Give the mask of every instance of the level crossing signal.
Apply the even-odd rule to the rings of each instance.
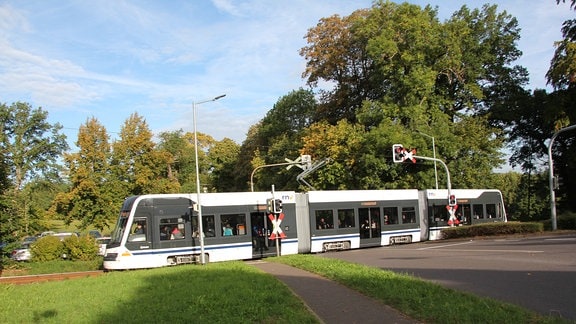
[[[393,144],[392,148],[393,154],[393,162],[397,163],[406,162],[404,161],[409,160],[416,164],[416,159],[414,156],[416,153],[416,149],[414,149],[408,150],[404,148],[402,144]]]
[[[449,200],[448,205],[451,206],[456,206],[457,204],[457,200],[455,196],[455,194],[454,196],[453,194],[449,196]]]
[[[270,198],[272,199],[267,199],[267,212],[277,214],[282,213],[283,209],[282,204],[282,200],[280,199],[276,199]]]

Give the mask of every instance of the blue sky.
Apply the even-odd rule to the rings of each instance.
[[[297,52],[305,45],[304,34],[322,18],[337,14],[344,16],[360,8],[370,8],[372,1],[365,0],[187,0],[117,0],[113,1],[55,0],[0,0],[0,102],[10,104],[16,101],[24,101],[48,111],[50,122],[62,124],[72,146],[77,137],[77,128],[93,116],[106,127],[113,140],[123,123],[135,111],[144,117],[154,133],[176,130],[193,131],[192,104],[226,93],[225,98],[198,106],[198,130],[220,140],[227,137],[241,144],[249,127],[261,119],[279,98],[306,84],[301,77],[306,62]],[[564,20],[575,18],[568,4],[557,5],[555,0],[532,1],[507,0],[492,2],[518,19],[523,34],[518,45],[525,55],[516,63],[527,67],[531,74],[531,88],[546,88],[544,77],[554,50],[553,42],[561,39],[560,27]],[[464,4],[472,8],[481,6],[481,1],[408,1],[417,4],[438,6],[440,19],[444,20]]]

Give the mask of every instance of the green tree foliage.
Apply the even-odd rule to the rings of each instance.
[[[81,223],[80,227],[85,228],[93,226],[101,230],[107,227],[109,222],[117,215],[118,206],[122,203],[123,196],[118,197],[114,189],[114,182],[111,176],[109,161],[111,156],[109,137],[104,126],[94,118],[90,118],[80,127],[76,144],[79,149],[78,153],[68,153],[64,155],[65,164],[68,170],[68,180],[70,184],[70,190],[58,194],[55,198],[50,211],[53,215],[57,215],[68,224],[77,220]]]
[[[249,127],[246,138],[240,148],[236,164],[234,168],[235,172],[234,182],[238,190],[250,190],[250,177],[254,169],[258,167],[266,164],[261,156],[258,138],[258,131],[261,125],[262,121]],[[254,179],[257,183],[258,176],[257,174]]]
[[[160,140],[158,144],[158,149],[164,152],[169,157],[168,166],[168,177],[177,179],[181,192],[191,192],[195,191],[196,184],[195,179],[195,165],[194,142],[193,134],[188,133],[184,134],[182,130],[167,132],[162,132],[159,136]]]
[[[235,191],[236,186],[234,181],[235,173],[234,167],[239,153],[239,145],[229,138],[225,138],[221,141],[217,141],[210,136],[202,133],[197,133],[199,147],[198,154],[200,162],[199,169],[201,176],[201,180],[202,190],[223,192],[230,191]],[[181,186],[180,192],[196,192],[196,186],[194,134],[190,133],[184,134],[182,130],[171,132],[164,132],[159,135],[160,139],[158,146],[158,150],[165,151],[170,158],[169,167],[169,176],[177,179]]]
[[[302,132],[312,124],[317,105],[313,93],[307,90],[298,89],[280,98],[274,106],[258,124],[252,128],[240,151],[238,163],[243,164],[241,178],[245,184],[254,169],[261,165],[284,163],[286,158],[294,159],[300,156],[301,140]],[[255,176],[255,190],[267,190],[273,183],[278,190],[297,188],[296,176],[298,168],[287,169],[280,167],[261,168]],[[254,162],[259,161],[254,164],[246,164],[246,161]],[[237,171],[241,167],[237,166]]]
[[[237,191],[235,183],[235,172],[234,168],[236,164],[240,150],[240,146],[232,140],[228,138],[225,138],[221,141],[217,141],[210,149],[208,153],[208,158],[210,162],[211,174],[210,172],[211,183],[214,191],[221,192],[226,192]]]
[[[113,149],[111,165],[111,170],[119,188],[118,196],[123,198],[132,195],[155,193],[171,193],[178,192],[179,188],[179,184],[176,178],[172,177],[168,177],[171,158],[165,151],[160,151],[156,149],[156,145],[152,140],[152,134],[144,118],[134,112],[125,122],[121,130],[120,139],[112,144]]]
[[[69,190],[69,183],[62,179],[54,179],[38,178],[28,182],[21,193],[30,201],[29,213],[31,222],[27,232],[30,234],[36,234],[50,229],[51,221],[54,215],[50,213],[50,209],[56,196],[60,193],[65,192]]]
[[[25,183],[36,175],[56,175],[59,169],[57,160],[68,147],[65,135],[58,133],[63,127],[59,124],[51,124],[47,122],[48,113],[40,108],[34,109],[27,103],[18,102],[8,106],[0,104],[0,122],[3,130],[2,143],[1,141],[4,164],[8,166],[8,177],[14,190],[21,190]]]
[[[17,237],[26,234],[34,228],[33,221],[36,217],[34,208],[29,195],[22,193],[26,184],[36,179],[57,179],[59,168],[57,160],[68,147],[65,136],[59,133],[62,127],[58,124],[51,124],[47,121],[48,113],[41,108],[34,109],[31,105],[21,102],[17,102],[11,105],[0,104],[0,127],[3,131],[0,140],[0,154],[2,158],[0,170],[4,209],[2,213],[2,224],[6,226],[6,231],[10,231],[12,236]]]
[[[563,89],[576,86],[576,19],[571,19],[564,22],[561,29],[563,37],[563,40],[555,42],[556,49],[549,69],[546,75],[549,84],[550,84],[556,89]],[[576,9],[576,2],[572,0],[571,7],[572,9]],[[561,1],[557,0],[557,4]]]
[[[345,120],[341,120],[337,125],[333,126],[325,122],[316,123],[309,127],[303,139],[304,144],[302,150],[305,153],[310,154],[313,160],[318,160],[321,158],[330,158],[331,162],[326,168],[319,169],[316,177],[318,185],[314,187],[317,189],[358,189],[358,180],[363,177],[356,172],[359,159],[363,151],[362,147],[364,144],[364,130],[352,124]],[[378,178],[375,175],[371,178]]]
[[[530,91],[507,88],[505,99],[491,106],[490,117],[493,125],[497,125],[506,130],[509,145],[513,153],[510,161],[512,165],[518,165],[529,174],[547,173],[548,147],[550,139],[555,132],[574,123],[576,119],[576,111],[574,104],[576,97],[576,89],[574,79],[576,68],[576,20],[569,20],[564,22],[561,28],[563,39],[555,43],[556,50],[548,71],[546,75],[548,83],[554,87],[554,91],[549,93],[541,89],[534,90],[531,94]],[[574,148],[574,132],[564,133],[556,139],[552,152],[555,168],[554,173],[565,180],[556,192],[558,209],[576,210],[576,179],[570,175],[576,172],[576,156]],[[541,183],[545,189],[550,190],[547,181]],[[522,186],[529,187],[527,179]],[[532,200],[543,199],[541,195]],[[574,0],[570,7],[574,9]],[[532,195],[539,191],[532,190]],[[549,193],[542,193],[547,198]]]
[[[515,44],[520,37],[516,19],[505,13],[498,13],[496,6],[485,6],[481,9],[470,10],[465,5],[446,22],[440,22],[434,9],[405,3],[399,4],[387,1],[376,1],[370,10],[359,10],[347,17],[335,16],[321,20],[317,26],[309,30],[307,35],[308,45],[300,51],[307,61],[305,76],[311,86],[317,86],[321,80],[333,85],[333,89],[321,91],[321,102],[315,116],[315,120],[326,120],[333,126],[346,119],[354,129],[358,123],[365,131],[362,136],[364,145],[356,146],[348,158],[341,156],[332,167],[342,169],[337,178],[344,182],[336,187],[355,188],[422,187],[424,183],[429,184],[433,171],[429,162],[419,162],[419,166],[391,166],[391,145],[397,143],[419,148],[419,152],[430,153],[430,142],[417,131],[422,131],[436,138],[438,157],[446,161],[454,175],[453,182],[458,188],[476,187],[489,183],[492,170],[503,162],[499,151],[502,147],[504,134],[501,129],[491,126],[492,121],[487,117],[491,106],[501,102],[508,89],[518,90],[527,81],[525,68],[510,65],[521,55]],[[348,168],[356,177],[345,176],[341,166],[351,161],[356,165]],[[314,156],[328,156],[327,151],[306,151]],[[426,172],[422,175],[404,175],[405,170]],[[334,186],[329,179],[318,187]],[[404,183],[388,184],[390,180]],[[311,136],[308,141],[315,142]],[[374,180],[375,175],[381,179]]]
[[[212,182],[213,178],[212,178],[210,173],[213,171],[210,159],[208,155],[217,142],[212,136],[202,133],[197,133],[198,148],[198,152],[200,184],[200,190],[204,192],[209,192],[215,190],[214,186]],[[186,133],[185,136],[190,143],[194,144],[194,133]],[[194,185],[190,187],[196,191],[196,177],[194,172],[192,180],[193,180]],[[192,145],[192,150],[194,147]]]
[[[303,76],[307,78],[308,83],[313,87],[317,87],[320,82],[324,80],[334,82],[334,88],[330,90],[326,89],[320,89],[322,101],[318,108],[317,118],[328,120],[332,125],[342,119],[355,121],[355,109],[361,106],[363,99],[375,99],[381,96],[373,86],[371,79],[375,77],[379,80],[373,63],[366,53],[366,39],[356,35],[354,31],[355,24],[360,23],[368,15],[368,10],[358,10],[347,17],[334,16],[326,18],[322,18],[316,27],[309,30],[306,36],[307,41],[309,45],[300,50],[300,55],[306,59],[307,63]]]

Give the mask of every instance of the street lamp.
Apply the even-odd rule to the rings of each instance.
[[[556,204],[555,203],[555,194],[553,180],[553,167],[552,150],[552,146],[555,139],[561,132],[576,129],[576,124],[568,127],[560,129],[560,130],[554,133],[548,145],[548,152],[549,174],[550,200],[552,229],[553,231],[557,230]]]
[[[204,245],[204,236],[202,218],[202,209],[200,199],[201,192],[200,187],[199,161],[198,156],[197,124],[196,122],[197,118],[197,106],[204,103],[215,101],[222,98],[226,96],[225,94],[218,96],[211,99],[198,102],[193,102],[193,117],[194,139],[195,146],[196,176],[197,199],[198,225],[198,229],[200,241],[201,255],[201,264],[204,265],[205,264]]]
[[[433,153],[434,162],[435,180],[436,190],[438,190],[438,177],[436,159],[435,138],[432,136],[417,130],[417,132],[432,139]]]

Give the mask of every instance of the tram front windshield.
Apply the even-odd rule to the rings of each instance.
[[[123,205],[116,225],[112,233],[111,232],[111,237],[110,241],[108,245],[111,246],[120,244],[124,233],[128,224],[129,215],[136,197],[131,197],[126,199]]]

